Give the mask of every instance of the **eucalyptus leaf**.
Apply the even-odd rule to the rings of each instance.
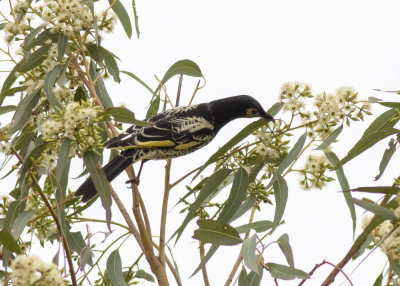
[[[262,220],[264,221],[259,221],[247,224],[246,224],[236,227],[236,229],[238,232],[239,233],[244,233],[249,231],[252,229],[256,231],[257,233],[266,231],[267,230],[272,228],[274,223],[268,220]]]
[[[33,109],[37,104],[40,98],[40,90],[35,90],[24,97],[20,102],[15,112],[12,120],[11,125],[7,132],[10,135],[22,129],[26,124],[30,118]]]
[[[274,263],[267,263],[267,266],[272,276],[273,277],[277,279],[288,280],[292,280],[297,278],[300,279],[307,279],[309,276],[309,274],[303,271],[298,269],[294,269],[288,266]]]
[[[119,0],[108,0],[109,4],[112,5],[111,7],[119,19],[128,37],[131,38],[132,34],[132,27],[131,23],[130,18],[126,10],[122,4]]]
[[[242,241],[236,229],[232,227],[228,224],[220,221],[208,220],[198,220],[197,223],[199,227],[197,230],[195,230],[193,238],[197,239],[205,243],[211,243],[214,245],[235,245],[241,243]]]
[[[27,72],[38,66],[46,59],[47,55],[48,52],[51,46],[52,45],[48,44],[40,48],[28,56],[18,63],[17,64],[14,69],[19,72]]]
[[[294,260],[292,250],[289,242],[289,238],[288,234],[284,234],[280,237],[279,237],[277,241],[279,246],[285,257],[290,267],[294,269]]]
[[[0,231],[0,243],[7,249],[12,252],[20,253],[20,249],[18,244],[17,242],[9,232],[5,229],[4,229]]]
[[[122,271],[122,265],[121,258],[119,254],[118,249],[115,249],[109,256],[106,263],[107,275],[113,286],[128,286],[128,285],[124,279]]]
[[[111,196],[109,188],[109,183],[107,179],[103,169],[98,164],[98,157],[95,153],[91,152],[84,153],[83,159],[93,181],[95,187],[101,199],[103,207],[106,212],[106,219],[109,230],[110,229],[111,215]]]
[[[397,217],[395,216],[394,211],[388,208],[382,206],[375,203],[357,199],[353,198],[353,202],[357,205],[371,212],[388,220],[395,221],[397,221]]]
[[[285,180],[282,176],[278,176],[277,179],[273,185],[274,190],[275,202],[275,212],[273,224],[273,230],[275,230],[280,223],[282,219],[285,209],[288,197],[288,188],[287,184]]]
[[[258,255],[254,254],[256,253],[256,235],[252,235],[252,236],[243,241],[241,251],[244,263],[248,269],[258,274]]]
[[[123,73],[133,78],[134,79],[144,87],[152,94],[154,93],[154,90],[153,90],[143,81],[137,76],[134,74],[128,71],[121,71],[121,73]]]
[[[389,142],[387,150],[386,148],[385,150],[381,160],[379,167],[379,173],[375,178],[375,180],[378,180],[383,174],[390,160],[395,152],[397,148],[397,144],[396,144],[394,139],[392,138]]]

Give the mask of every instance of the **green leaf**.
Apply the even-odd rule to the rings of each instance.
[[[99,51],[104,60],[104,62],[109,72],[113,77],[115,82],[120,82],[119,70],[118,65],[115,59],[113,54],[102,46],[99,46]]]
[[[176,230],[172,237],[177,236],[176,241],[177,241],[186,227],[189,222],[193,219],[196,212],[201,205],[224,180],[230,173],[232,171],[228,169],[220,169],[209,177],[201,189],[195,201],[189,208],[188,213],[180,227]]]
[[[248,176],[247,171],[241,168],[236,172],[230,193],[226,203],[217,219],[223,222],[228,222],[230,218],[232,218],[243,201],[246,195],[249,181],[248,180]]]
[[[393,128],[389,128],[389,129],[378,130],[370,132],[362,137],[348,153],[338,164],[333,167],[337,168],[343,165],[354,158],[374,145],[380,141],[391,135],[395,134],[399,132],[399,130]]]
[[[81,232],[71,232],[68,230],[64,232],[68,243],[69,248],[74,252],[79,254],[86,245]]]
[[[9,112],[14,111],[18,108],[14,105],[9,105],[5,106],[0,106],[0,115],[8,113]]]
[[[244,233],[249,231],[252,229],[256,231],[257,233],[266,231],[267,230],[273,227],[273,222],[266,220],[262,220],[264,221],[259,221],[247,224],[246,224],[236,227],[236,229],[238,232],[239,233]]]
[[[46,59],[47,55],[48,52],[51,46],[52,45],[48,44],[40,48],[27,57],[25,58],[16,65],[14,69],[19,72],[27,72],[33,69],[38,66]]]
[[[288,197],[288,188],[287,184],[285,180],[282,176],[279,175],[277,179],[273,185],[274,190],[275,202],[276,206],[275,207],[275,212],[273,224],[273,230],[275,230],[280,223],[282,219],[285,209]]]
[[[7,133],[11,135],[12,134],[22,129],[26,124],[30,118],[32,111],[37,104],[40,98],[40,90],[35,90],[24,97],[19,104],[13,117],[10,128],[8,129]]]
[[[113,108],[108,108],[104,110],[105,114],[109,116],[111,116],[117,121],[121,122],[134,124],[140,126],[147,126],[151,124],[151,122],[145,121],[136,120],[135,117],[134,113],[126,108],[122,107],[111,107]]]
[[[381,272],[378,277],[376,279],[373,285],[374,286],[382,286],[383,279],[383,275]]]
[[[400,109],[400,102],[385,102],[379,101],[378,103],[382,105],[383,106],[396,109]]]
[[[20,249],[18,244],[17,242],[9,232],[5,229],[4,229],[0,231],[0,243],[6,248],[10,251],[13,252],[20,253]]]
[[[384,153],[379,166],[379,174],[375,177],[375,181],[379,179],[383,174],[389,162],[393,155],[396,150],[396,144],[394,139],[393,138],[389,141],[389,145],[387,149],[385,149]]]
[[[371,212],[388,220],[395,221],[397,221],[397,217],[395,215],[393,210],[387,208],[372,202],[370,202],[353,198],[353,202],[357,205]]]
[[[58,58],[60,61],[63,57],[66,51],[68,44],[68,38],[65,34],[61,33],[60,33],[58,37],[57,47],[58,49]]]
[[[97,80],[95,86],[96,93],[98,97],[104,108],[108,108],[113,107],[113,104],[111,99],[108,93],[103,80],[100,76],[98,79],[98,73],[97,73],[95,65],[93,61],[91,61],[90,68],[90,74],[92,78],[97,78]]]
[[[68,179],[71,161],[69,157],[70,149],[70,139],[64,139],[61,144],[58,157],[56,169],[56,178],[57,184],[56,195],[56,200],[60,207],[57,208],[57,210],[63,229],[66,229],[65,215],[64,210],[65,206],[63,202],[65,201],[66,197],[66,191],[68,183]]]
[[[104,59],[103,58],[100,53],[100,50],[97,45],[93,44],[91,44],[87,45],[87,46],[90,57],[96,61],[98,63],[102,63]]]
[[[396,195],[400,191],[398,187],[388,186],[376,186],[372,187],[361,187],[349,190],[352,192],[364,192],[368,193],[389,194]]]
[[[394,109],[391,109],[383,113],[374,120],[366,130],[363,135],[364,138],[364,136],[377,130],[388,129],[393,128],[395,125],[399,120],[400,119],[398,111]]]
[[[198,220],[197,223],[199,227],[197,230],[195,230],[193,238],[197,239],[205,243],[211,243],[214,245],[235,245],[241,243],[242,241],[236,229],[232,227],[228,224],[220,221],[208,220]]]
[[[31,31],[31,33],[25,38],[23,46],[24,50],[28,50],[32,48],[33,47],[32,43],[38,33],[40,33],[44,27],[45,26],[40,26]]]
[[[259,274],[258,269],[258,260],[259,256],[255,254],[256,252],[256,235],[254,235],[243,241],[241,251],[244,263],[245,264],[247,268],[256,273]]]
[[[277,241],[279,246],[285,257],[290,267],[294,269],[294,260],[292,251],[291,247],[289,243],[289,238],[288,234],[283,234]]]
[[[301,279],[307,279],[309,276],[309,274],[303,271],[298,269],[294,269],[288,266],[272,263],[267,263],[267,266],[272,276],[273,277],[277,279],[290,280],[298,278]]]
[[[278,180],[280,176],[286,168],[290,166],[290,165],[297,157],[301,151],[305,143],[307,136],[307,132],[305,132],[297,141],[293,147],[285,157],[280,164],[278,168],[273,175],[272,179],[266,187],[266,189],[268,189]]]
[[[98,156],[93,152],[88,152],[84,154],[83,159],[93,181],[95,187],[101,199],[103,207],[106,212],[106,219],[108,227],[110,229],[111,215],[111,196],[109,188],[109,183],[106,177],[104,170],[97,164],[98,160]]]
[[[6,79],[4,81],[1,89],[0,96],[0,104],[1,106],[3,102],[5,97],[5,93],[10,89],[16,80],[17,79],[16,72],[15,70],[12,70],[8,75]]]
[[[119,19],[128,37],[131,38],[132,34],[132,27],[131,23],[130,18],[126,10],[122,4],[119,0],[110,0],[108,1],[111,6],[111,7]]]
[[[254,196],[250,196],[238,207],[234,215],[229,219],[228,223],[230,223],[234,221],[240,217],[244,214],[254,205],[256,201]]]
[[[335,169],[336,175],[338,179],[340,185],[343,192],[344,197],[349,210],[351,215],[352,221],[353,235],[355,234],[356,226],[356,222],[357,222],[354,204],[352,200],[352,196],[350,192],[345,192],[350,189],[350,187],[347,179],[344,173],[344,171],[342,167],[340,167]],[[339,159],[334,152],[329,152],[324,154],[325,155],[329,161],[332,166],[338,165]]]
[[[57,38],[57,35],[55,34],[51,34],[49,30],[44,30],[43,32],[39,34],[36,38],[32,37],[29,41],[24,44],[24,50],[29,50],[36,46],[42,45],[43,43],[49,39],[51,39],[56,36]]]
[[[193,180],[209,165],[213,163],[218,160],[218,158],[225,154],[225,153],[248,136],[261,127],[267,124],[269,122],[268,121],[264,119],[260,119],[258,120],[253,122],[248,125],[244,128],[232,138],[224,145],[221,147],[212,155],[209,158],[203,166],[197,173],[194,177]]]
[[[212,244],[207,253],[193,273],[192,273],[190,277],[194,276],[200,269],[204,266],[215,253],[216,251],[219,247],[219,245],[216,245]]]
[[[243,284],[244,279],[247,277],[247,273],[246,268],[242,266],[242,269],[239,275],[238,280],[239,286],[243,285],[247,286],[247,284]]]
[[[272,106],[272,107],[268,109],[267,113],[271,115],[272,116],[274,116],[278,114],[281,109],[283,105],[283,103],[278,102],[276,103]]]
[[[34,215],[34,211],[30,210],[26,211],[21,211],[16,218],[12,225],[10,233],[12,234],[13,238],[17,240],[21,235],[25,227],[33,216]]]
[[[141,270],[136,271],[135,276],[135,278],[144,279],[151,282],[155,282],[155,280],[153,276],[145,271],[140,269]]]
[[[159,108],[160,104],[160,97],[158,94],[151,102],[146,114],[146,118],[149,118],[154,115],[158,113]]]
[[[151,89],[147,84],[134,74],[128,71],[121,71],[121,73],[123,73],[133,78],[134,79],[144,87],[152,94],[154,94],[154,90]]]
[[[256,286],[260,285],[261,279],[259,274],[255,272],[250,272],[243,280],[240,284],[239,282],[239,286]]]
[[[134,16],[135,22],[136,34],[139,39],[140,35],[138,20],[138,16],[137,13],[135,0],[132,0],[132,5]]]
[[[338,136],[339,136],[343,129],[343,124],[336,129],[325,139],[323,143],[320,144],[317,148],[317,150],[323,150],[330,146],[330,144],[334,142]]]
[[[61,65],[56,65],[53,70],[50,71],[46,76],[44,82],[44,88],[43,88],[47,99],[50,104],[53,108],[55,110],[60,110],[63,108],[62,107],[55,96],[52,90],[59,75],[64,66]]]
[[[181,74],[194,77],[203,77],[202,73],[198,65],[194,62],[188,59],[184,59],[176,62],[168,69],[154,93],[155,94],[159,91],[163,84],[164,85],[171,78],[176,75],[180,75]]]
[[[107,275],[113,286],[128,286],[124,279],[122,271],[122,265],[121,258],[119,254],[118,249],[115,249],[110,255],[107,260],[106,267],[107,271]]]
[[[11,96],[18,92],[26,90],[28,88],[25,86],[21,86],[12,88],[9,89],[4,91],[3,96]]]

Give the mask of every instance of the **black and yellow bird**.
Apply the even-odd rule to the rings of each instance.
[[[103,167],[108,181],[112,181],[116,177],[131,164],[141,160],[164,159],[174,158],[188,154],[199,149],[209,143],[223,126],[235,119],[245,117],[262,117],[268,120],[273,120],[272,116],[266,113],[258,101],[251,97],[246,95],[240,95],[189,106],[179,107],[166,110],[147,119],[152,124],[145,126],[133,125],[124,132],[106,142],[103,147],[114,149],[118,149],[122,152]],[[87,202],[97,194],[93,181],[89,178],[83,183],[75,193],[75,196],[82,196],[82,201]]]

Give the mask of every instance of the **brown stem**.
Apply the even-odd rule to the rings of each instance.
[[[162,207],[160,226],[160,232],[159,247],[160,245],[159,254],[160,260],[162,265],[165,265],[165,240],[166,224],[168,201],[170,190],[170,176],[171,164],[172,160],[168,158],[165,168],[165,172],[164,193]]]
[[[231,271],[231,272],[228,277],[224,285],[227,286],[229,286],[231,283],[240,265],[243,258],[241,253],[240,253]]]
[[[71,279],[72,285],[76,286],[77,282],[75,274],[74,267],[69,246],[62,228],[61,224],[57,215],[52,206],[48,200],[32,171],[29,171],[28,174],[38,192],[41,198],[45,204],[51,215],[56,225],[58,233],[61,238],[66,255],[69,267],[69,271]],[[12,145],[11,147],[12,153],[17,157],[21,164],[22,164],[24,160],[18,153],[16,149]]]
[[[331,265],[332,266],[336,269],[343,274],[350,284],[352,286],[353,286],[353,284],[349,277],[346,274],[343,270],[334,264],[329,262],[325,260],[322,263],[318,264],[315,265],[313,269],[309,272],[309,276],[308,278],[301,281],[299,285],[300,286],[304,284],[313,274],[318,268],[325,264]]]
[[[202,267],[202,272],[204,284],[206,286],[210,286],[210,283],[208,277],[206,265],[204,264]],[[205,257],[205,253],[204,244],[200,241],[199,240],[200,256],[202,262],[204,258]]]

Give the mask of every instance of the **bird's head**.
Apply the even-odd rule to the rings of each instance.
[[[240,95],[231,97],[219,99],[211,102],[211,107],[215,116],[217,121],[223,126],[228,122],[236,118],[245,117],[260,117],[264,118],[268,120],[274,120],[274,118],[266,112],[258,101],[252,97],[247,95]]]

